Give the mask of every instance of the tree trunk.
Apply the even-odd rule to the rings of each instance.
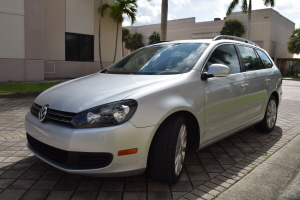
[[[124,42],[122,40],[122,57],[124,57],[124,49],[123,51],[124,46]]]
[[[252,4],[251,0],[249,1],[248,12],[248,22],[247,35],[247,39],[250,40],[251,25],[251,18]]]
[[[99,31],[98,35],[99,45],[99,57],[101,70],[103,70],[102,62],[101,51],[101,17],[102,19],[101,15],[101,12],[99,14]],[[102,5],[102,0],[100,0],[100,9],[99,7],[100,11],[101,11]]]
[[[167,28],[167,24],[168,8],[168,0],[162,0],[161,9],[161,29],[160,27],[161,34],[160,41],[164,41],[166,40]]]
[[[117,49],[118,33],[119,25],[119,23],[117,23],[117,27],[116,36],[115,49],[114,57],[113,62],[114,64],[115,61]]]

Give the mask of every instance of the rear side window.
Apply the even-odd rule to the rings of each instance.
[[[230,72],[231,74],[240,73],[240,66],[239,61],[234,45],[223,45],[216,48],[210,57],[206,65],[206,67],[205,71],[207,71],[207,70],[210,65],[218,63],[219,64],[223,64],[229,67],[230,68]]]
[[[259,56],[261,59],[266,69],[267,68],[272,68],[273,65],[269,58],[263,51],[259,50],[257,50],[257,52],[259,55]]]
[[[243,59],[246,71],[250,71],[264,69],[264,67],[254,51],[254,49],[249,47],[242,46],[238,46],[238,48],[240,52]]]

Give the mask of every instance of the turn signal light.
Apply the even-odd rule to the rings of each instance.
[[[139,148],[132,148],[134,149],[121,150],[118,152],[118,156],[126,155],[131,154],[137,153],[138,149]]]

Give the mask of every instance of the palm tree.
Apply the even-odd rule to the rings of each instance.
[[[161,17],[160,32],[161,34],[160,41],[164,41],[166,40],[167,28],[167,24],[168,8],[168,0],[162,0],[161,9]],[[152,1],[150,0],[149,0],[147,1]]]
[[[248,17],[247,34],[247,39],[250,40],[251,21],[252,1],[253,0],[249,0],[249,4],[247,0],[242,0],[242,4],[241,9],[244,14],[248,13]],[[225,14],[230,15],[235,7],[239,4],[239,0],[233,0],[228,8],[227,13]],[[264,5],[267,6],[271,5],[271,7],[274,7],[275,3],[275,0],[263,0]]]
[[[221,31],[220,34],[225,35],[230,35],[239,37],[244,34],[245,30],[244,31],[244,27],[238,20],[234,19],[228,19],[230,20],[226,20],[224,26]]]
[[[158,32],[154,31],[149,37],[148,40],[149,38],[149,45],[153,44],[159,41],[160,41],[160,34]]]
[[[125,43],[125,47],[128,49],[132,51],[134,51],[144,46],[144,44],[142,42],[142,35],[140,33],[134,32],[136,33],[130,34],[128,35],[128,39]]]
[[[125,44],[128,40],[130,33],[130,31],[126,28],[122,28],[122,58],[124,56],[123,45],[124,42]]]
[[[299,54],[300,54],[300,29],[296,29],[296,31],[295,29],[289,38],[288,45],[288,50],[290,53]]]
[[[165,41],[166,40],[167,28],[167,24],[168,8],[168,0],[162,0],[161,9],[161,25],[160,29],[161,37],[161,41]]]
[[[116,53],[117,49],[117,43],[119,26],[124,20],[123,14],[127,15],[131,20],[132,24],[133,24],[136,19],[137,5],[137,0],[116,0],[115,3],[111,4],[107,3],[103,4],[103,5],[100,12],[102,12],[101,13],[102,18],[104,13],[107,8],[110,8],[110,17],[116,22],[117,26],[116,35],[115,50],[113,62],[115,62]]]

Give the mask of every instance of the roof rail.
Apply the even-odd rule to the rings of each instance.
[[[157,41],[152,44],[155,44],[166,42],[170,42],[168,41]]]
[[[257,44],[249,40],[242,38],[233,36],[225,35],[218,35],[220,36],[216,36],[213,40],[214,41],[222,39],[233,39],[242,41],[253,45],[258,46]]]

